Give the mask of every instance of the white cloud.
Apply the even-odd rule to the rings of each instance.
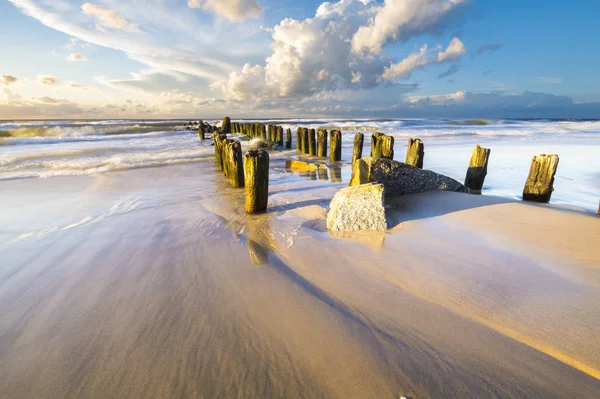
[[[137,24],[128,21],[122,14],[110,9],[89,3],[85,3],[81,7],[84,14],[93,18],[96,20],[96,28],[101,31],[105,31],[106,28],[133,32],[138,32],[139,30]]]
[[[388,81],[393,81],[403,79],[408,79],[414,70],[428,65],[430,62],[428,58],[428,47],[426,44],[420,48],[419,52],[412,53],[399,63],[393,64],[385,69],[385,71],[382,76],[382,79]]]
[[[449,44],[446,50],[443,51],[438,54],[437,62],[440,63],[445,62],[449,62],[458,60],[461,56],[465,54],[467,50],[463,42],[458,38],[454,37]]]
[[[56,86],[60,83],[59,79],[53,76],[45,75],[40,75],[42,76],[38,76],[38,82],[41,84],[51,86]]]
[[[7,74],[3,74],[1,75],[0,76],[0,85],[9,86],[9,85],[18,83],[22,80],[12,75]]]
[[[377,8],[377,13],[366,26],[361,26],[352,38],[352,50],[357,53],[380,53],[386,43],[394,41],[405,41],[412,36],[422,34],[432,30],[439,30],[441,25],[446,23],[445,19],[460,5],[467,0],[385,0],[383,6]]]
[[[392,82],[398,80],[404,80],[410,78],[412,72],[419,68],[423,68],[428,65],[457,61],[462,55],[466,53],[466,47],[459,39],[455,37],[450,42],[446,49],[438,52],[437,57],[431,58],[427,45],[423,45],[418,52],[414,52],[400,62],[387,67],[381,77],[382,80]],[[441,77],[450,75],[441,74]],[[457,68],[453,73],[457,72]]]
[[[188,6],[191,8],[200,8],[206,11],[221,15],[231,20],[236,21],[242,20],[248,18],[256,18],[261,15],[263,9],[257,0],[188,0]]]
[[[72,62],[81,61],[87,61],[87,57],[86,56],[79,53],[71,53],[65,58],[69,61],[74,61]]]

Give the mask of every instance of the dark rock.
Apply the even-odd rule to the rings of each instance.
[[[388,159],[367,157],[362,159],[357,160],[353,166],[353,171],[350,186],[355,186],[370,183],[379,183],[384,185],[385,189],[386,197],[394,197],[402,195],[430,191],[441,190],[467,193],[471,191],[456,180],[440,174]]]

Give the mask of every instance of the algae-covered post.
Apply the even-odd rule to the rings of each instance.
[[[340,130],[332,130],[330,134],[330,161],[334,162],[341,161],[342,149],[342,134]]]
[[[225,153],[227,157],[226,160],[227,165],[226,170],[231,183],[232,187],[237,188],[244,187],[244,177],[243,162],[241,145],[239,141],[228,141],[225,145],[227,149]]]
[[[317,157],[323,157],[323,158],[327,157],[327,141],[328,143],[327,136],[328,132],[324,129],[319,129],[317,133]]]
[[[279,146],[283,146],[284,142],[284,134],[283,127],[281,126],[277,126],[277,143]]]
[[[316,134],[315,129],[310,129],[309,132],[309,155],[314,156],[316,155]]]
[[[477,144],[473,150],[465,180],[465,186],[474,191],[481,191],[487,174],[488,163],[491,149],[481,147]]]
[[[371,151],[370,153],[372,158],[379,158],[381,157],[381,153],[380,140],[384,135],[383,133],[378,132],[374,132],[372,135],[371,147]]]
[[[406,164],[407,164],[423,169],[424,153],[424,146],[423,142],[419,139],[412,139],[412,138],[408,140],[408,144],[406,160]]]
[[[205,132],[203,127],[201,125],[198,129],[198,136],[200,140],[205,140]]]
[[[221,133],[215,132],[213,135],[215,154],[218,169],[223,171],[223,156],[222,151],[223,141],[227,139],[226,135]]]
[[[269,157],[268,152],[261,150],[250,150],[245,155],[245,184],[246,206],[246,212],[252,214],[266,212],[268,200],[269,164]]]
[[[302,127],[298,127],[297,129],[296,136],[296,150],[301,151],[302,149],[302,142],[303,134]]]
[[[385,135],[379,140],[378,145],[380,149],[381,157],[384,158],[388,159],[393,160],[394,156],[394,136]]]
[[[309,154],[309,130],[306,128],[302,128],[302,152],[305,154]]]
[[[364,141],[364,134],[362,133],[357,133],[354,138],[353,154],[352,159],[352,164],[354,164],[357,160],[362,158],[363,145]]]
[[[553,184],[559,161],[558,155],[554,154],[542,154],[537,156],[533,157],[528,178],[525,185],[523,193],[523,200],[528,201],[542,202],[545,203],[549,202],[553,191]]]
[[[285,143],[286,149],[291,149],[292,145],[292,133],[290,128],[287,128],[286,131],[286,141]]]
[[[223,120],[222,125],[222,132],[225,133],[231,133],[231,121],[229,117],[225,117]]]

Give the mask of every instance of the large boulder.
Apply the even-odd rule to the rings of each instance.
[[[367,184],[354,187],[347,187],[338,191],[331,202],[330,206],[330,210],[327,216],[327,228],[331,231],[351,231],[374,230],[385,231],[387,228],[384,205],[384,186],[380,184]]]
[[[402,195],[430,191],[441,190],[468,193],[470,190],[454,179],[427,170],[423,170],[407,164],[383,158],[377,158],[367,157],[357,161],[353,166],[353,171],[350,186],[356,186],[369,183],[381,183],[385,188],[385,193],[387,197],[394,197]]]

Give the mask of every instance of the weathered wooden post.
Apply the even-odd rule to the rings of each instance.
[[[340,130],[331,130],[330,137],[330,161],[334,162],[341,161],[342,147],[342,134]]]
[[[222,142],[228,138],[225,134],[214,132],[213,135],[215,154],[218,169],[223,171],[223,165],[222,146]]]
[[[287,128],[286,131],[286,141],[285,143],[286,149],[291,149],[292,147],[292,133],[290,128]]]
[[[376,158],[380,158],[381,156],[381,149],[379,143],[380,139],[384,136],[384,134],[379,132],[375,132],[372,134],[371,149],[371,157]]]
[[[241,146],[240,142],[236,141],[229,141],[225,143],[227,149],[225,153],[227,157],[226,159],[227,167],[225,168],[229,177],[231,185],[235,188],[239,188],[244,187],[244,170]]]
[[[259,137],[263,139],[267,139],[267,137],[266,126],[263,124],[259,124],[259,133],[258,131],[257,137]]]
[[[315,129],[310,129],[309,132],[309,155],[314,156],[316,156],[316,134]]]
[[[203,127],[201,125],[198,129],[198,135],[200,140],[205,140],[205,132]]]
[[[473,150],[465,180],[465,186],[474,191],[481,191],[482,189],[487,172],[488,163],[491,150],[487,148],[483,148],[478,145],[477,144]]]
[[[323,157],[323,158],[327,157],[327,145],[328,141],[327,136],[328,132],[324,129],[319,129],[317,133],[317,157]]]
[[[222,132],[225,133],[231,133],[231,122],[230,118],[226,116],[227,117],[224,117],[222,124]]]
[[[223,167],[222,171],[223,170],[225,177],[229,177],[229,166],[230,168],[229,160],[230,156],[229,155],[230,148],[230,144],[233,140],[225,139],[221,141],[221,152]]]
[[[412,138],[408,140],[408,146],[406,160],[406,164],[408,164],[423,169],[424,151],[424,146],[423,142],[419,139],[412,139]]]
[[[545,203],[549,202],[553,191],[553,184],[559,161],[558,155],[552,154],[542,154],[537,156],[533,157],[528,178],[525,185],[523,193],[523,200],[528,201],[542,202]]]
[[[394,154],[394,137],[386,135],[382,133],[377,132],[372,134],[371,156],[375,158],[384,158],[393,160]]]
[[[306,128],[302,128],[302,151],[304,154],[308,154],[310,153],[309,148],[309,130]]]
[[[277,143],[279,146],[283,146],[284,142],[284,137],[283,139],[284,134],[283,127],[281,126],[277,126]]]
[[[269,162],[269,156],[267,151],[260,150],[250,150],[245,155],[245,184],[246,206],[246,212],[252,214],[266,212],[268,200]]]
[[[302,138],[303,134],[302,131],[302,127],[298,127],[297,129],[296,136],[296,150],[301,151],[302,149]]]
[[[354,138],[354,145],[353,150],[352,163],[354,164],[357,160],[362,158],[363,145],[364,141],[364,134],[362,133],[357,133]]]

